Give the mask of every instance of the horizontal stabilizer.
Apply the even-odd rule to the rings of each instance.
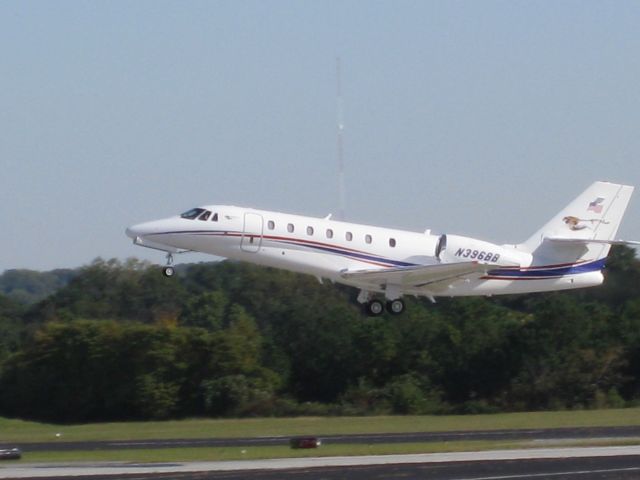
[[[597,239],[580,238],[560,237],[547,237],[544,239],[553,242],[569,244],[580,245],[592,244],[615,245],[640,246],[640,241],[631,241],[619,239],[615,240]]]

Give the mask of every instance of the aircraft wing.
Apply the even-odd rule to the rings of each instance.
[[[366,284],[378,286],[388,284],[409,287],[422,287],[438,283],[457,280],[461,278],[477,274],[481,275],[492,269],[496,268],[496,265],[484,264],[475,261],[463,262],[391,268],[345,271],[341,274],[344,279],[353,280]]]

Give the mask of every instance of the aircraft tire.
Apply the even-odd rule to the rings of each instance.
[[[174,268],[170,266],[165,266],[167,267],[164,267],[162,272],[165,277],[172,277],[175,273],[175,272]]]
[[[405,309],[405,304],[403,300],[399,299],[395,299],[395,300],[388,301],[386,304],[386,310],[390,313],[394,315],[398,315],[403,313]]]
[[[382,302],[378,300],[372,300],[366,304],[366,311],[369,316],[377,316],[381,315],[384,311],[384,306]]]

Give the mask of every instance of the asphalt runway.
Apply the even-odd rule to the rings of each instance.
[[[450,480],[460,480],[575,479],[587,480],[592,479],[640,479],[640,463],[637,457],[613,457],[609,458],[567,459],[555,460],[518,460],[510,461],[449,463],[436,465],[428,464],[369,466],[352,467],[344,469],[328,468],[304,471],[255,472],[248,477],[242,472],[235,474],[215,474],[210,476],[188,477],[183,478],[238,480],[249,478],[259,480],[383,480],[396,479],[411,480],[415,479]]]
[[[603,447],[507,450],[490,452],[459,452],[455,453],[354,457],[340,457],[266,460],[258,461],[148,464],[69,464],[33,465],[17,464],[13,467],[0,468],[0,478],[10,479],[17,478],[58,479],[73,476],[76,480],[129,479],[191,479],[195,480],[218,479],[237,480],[244,479],[269,480],[336,480],[340,479],[361,480],[404,479],[467,480],[548,479],[640,479],[640,447]]]
[[[321,435],[316,435],[325,444],[362,444],[409,443],[462,441],[481,440],[548,440],[583,439],[640,438],[640,426],[627,426],[625,427],[603,427],[507,430],[462,431],[442,432],[383,434]],[[0,448],[20,447],[24,452],[49,451],[96,450],[147,449],[191,447],[236,447],[264,445],[289,445],[290,436],[274,436],[271,437],[235,438],[183,439],[144,440],[134,441],[103,441],[69,442],[54,440],[50,442],[20,442],[16,444],[0,443]]]

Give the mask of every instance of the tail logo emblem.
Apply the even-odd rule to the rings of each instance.
[[[579,231],[588,228],[592,228],[585,223],[598,224],[609,224],[609,222],[599,219],[581,219],[577,217],[573,216],[567,216],[563,218],[563,222],[568,225],[569,228],[574,231]]]

